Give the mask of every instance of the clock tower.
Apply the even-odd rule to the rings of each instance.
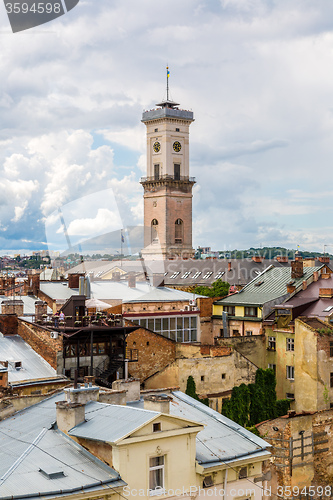
[[[169,99],[169,90],[167,84],[167,99],[156,105],[156,109],[143,112],[142,121],[147,127],[147,177],[141,178],[141,183],[144,189],[144,223],[145,231],[143,256],[150,258],[191,257],[195,254],[192,245],[192,189],[196,179],[189,176],[189,127],[194,120],[192,112],[180,109],[178,104]]]

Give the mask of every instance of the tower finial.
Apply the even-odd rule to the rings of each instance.
[[[170,75],[169,68],[168,66],[166,67],[167,73],[167,93],[166,100],[169,101],[169,77]]]

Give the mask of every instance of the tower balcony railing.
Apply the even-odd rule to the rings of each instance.
[[[167,174],[163,175],[148,177],[141,177],[140,183],[147,182],[152,182],[157,181],[155,182],[167,180],[177,181],[181,181],[196,182],[195,177],[183,176]]]

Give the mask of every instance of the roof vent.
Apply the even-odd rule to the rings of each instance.
[[[39,472],[45,477],[48,479],[56,479],[60,478],[65,477],[65,476],[64,472],[60,470],[56,470],[52,469],[44,470],[40,468],[38,472]]]
[[[258,287],[264,283],[264,281],[260,281],[256,283],[253,285]]]

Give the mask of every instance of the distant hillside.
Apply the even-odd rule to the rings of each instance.
[[[252,256],[259,255],[268,259],[273,259],[278,256],[288,256],[289,259],[293,259],[296,253],[296,249],[289,249],[282,247],[269,247],[255,248],[251,247],[251,248],[243,250],[221,251],[219,253],[220,258],[240,259],[247,258],[251,258]],[[322,252],[298,251],[305,258],[311,257],[316,258],[323,256]],[[325,255],[333,258],[333,254],[326,253]]]

